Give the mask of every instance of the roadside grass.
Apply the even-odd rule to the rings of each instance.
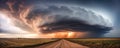
[[[26,47],[33,46],[39,44],[40,45],[51,42],[58,40],[59,39],[53,39],[47,38],[49,39],[45,38],[37,38],[39,39],[35,38],[31,39],[33,38],[0,38],[0,48],[8,48],[21,47]]]
[[[92,39],[89,38],[87,39],[66,39],[66,40],[77,43],[81,45],[87,46],[91,48],[120,48],[120,39],[114,38],[90,38]]]

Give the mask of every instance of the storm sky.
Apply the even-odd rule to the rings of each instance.
[[[49,33],[53,33],[57,31],[68,31],[79,32],[88,33],[90,34],[86,37],[90,36],[93,37],[119,37],[120,32],[119,27],[120,29],[120,23],[119,19],[120,17],[119,15],[120,11],[119,0],[18,0],[13,7],[14,8],[14,12],[17,12],[19,9],[18,5],[22,3],[23,3],[23,5],[27,6],[31,5],[33,7],[28,14],[28,16],[24,16],[26,17],[24,19],[18,18],[17,17],[19,12],[17,13],[13,13],[15,18],[10,19],[8,18],[12,18],[11,17],[3,15],[2,12],[4,10],[0,11],[0,33],[13,33],[20,32],[27,33],[29,30],[29,32],[33,32],[37,29],[33,30],[32,31],[33,27],[31,28],[28,24],[32,22],[35,23],[36,27],[41,29],[40,30],[38,30],[36,31],[44,33],[44,34]],[[0,9],[5,8],[3,9],[8,9],[8,5],[7,7],[6,2],[9,0],[0,0]],[[35,20],[40,17],[43,21],[39,23],[39,22],[35,22],[32,20]],[[11,21],[15,22],[13,23],[15,24],[10,24]],[[23,21],[26,20],[27,22],[27,24]],[[20,21],[15,19],[21,19]],[[13,11],[13,9],[11,9],[9,10]],[[14,31],[10,29],[15,29]],[[76,37],[79,38],[79,36]],[[25,23],[20,23],[23,22]],[[33,23],[32,25],[34,25]],[[42,27],[46,27],[44,28]],[[14,20],[16,21],[13,21]],[[39,24],[39,27],[38,25]]]

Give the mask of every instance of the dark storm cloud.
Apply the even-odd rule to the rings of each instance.
[[[94,32],[99,33],[105,33],[109,31],[110,29],[111,31],[111,27],[107,27],[98,25],[90,25],[88,24],[84,21],[79,20],[75,19],[69,19],[71,18],[67,19],[65,18],[64,20],[64,18],[56,22],[48,24],[44,24],[43,26],[49,28],[47,30],[43,30],[47,32],[61,30],[67,30],[81,32],[81,31],[86,32],[93,32],[96,33]]]
[[[106,22],[107,19],[106,19],[100,15],[96,15],[94,12],[87,10],[83,8],[77,7],[66,6],[62,5],[61,6],[59,5],[54,6],[56,5],[43,5],[46,6],[45,8],[41,6],[38,7],[40,8],[36,8],[35,6],[35,10],[34,8],[29,15],[28,14],[27,19],[34,19],[36,17],[40,16],[44,18],[47,17],[51,17],[47,20],[54,18],[56,20],[54,21],[60,20],[64,18],[69,18],[74,19],[83,20],[87,22],[89,23],[87,24],[97,24],[107,26],[111,26],[111,22],[110,24],[109,21]]]
[[[48,20],[52,19],[56,20],[54,22],[50,22],[50,23],[47,22],[42,25],[43,26],[39,26],[40,28],[44,27],[42,28],[46,27],[47,28],[42,30],[44,34],[45,33],[49,33],[57,31],[64,31],[62,30],[67,31],[84,32],[88,32],[95,35],[92,36],[96,36],[96,37],[106,33],[110,31],[112,28],[113,27],[109,27],[105,25],[102,25],[98,23],[99,21],[103,23],[104,24],[105,23],[106,25],[106,22],[103,21],[105,21],[101,16],[93,15],[96,14],[90,11],[87,11],[81,8],[77,8],[79,9],[77,13],[75,13],[79,15],[72,15],[76,12],[75,11],[66,6],[57,6],[51,5],[53,6],[47,6],[47,8],[43,8],[33,9],[33,11],[28,15],[31,15],[27,17],[27,19],[31,19],[35,17],[39,17],[37,16],[33,16],[36,15],[40,14],[43,16],[41,17],[53,16],[53,18],[49,18]],[[90,21],[87,19],[85,18],[89,18],[90,16],[91,23],[92,23],[94,24],[90,24]],[[96,21],[97,19],[97,23]],[[81,18],[82,17],[84,18]],[[45,22],[45,19],[44,20]]]
[[[34,18],[35,16],[42,15],[43,18],[45,15],[50,16],[54,15],[52,16],[58,15],[62,15],[63,13],[63,15],[67,14],[67,15],[72,13],[73,11],[68,8],[69,7],[64,6],[60,6],[60,7],[52,5],[50,6],[45,5],[49,8],[41,8],[43,6],[38,7],[40,8],[35,9],[33,9],[27,18],[28,19]],[[57,16],[58,18],[60,17],[58,16]]]
[[[87,11],[81,8],[77,9],[77,13],[74,15],[73,15],[76,11],[69,8],[70,7],[65,6],[61,6],[57,5],[58,6],[50,5],[43,5],[48,7],[47,8],[43,8],[43,6],[35,7],[33,9],[30,13],[30,14],[25,18],[30,20],[32,19],[36,19],[34,18],[39,16],[39,14],[43,16],[40,17],[44,18],[50,16],[51,17],[47,20],[53,19],[56,21],[52,22],[46,22],[46,20],[44,19],[45,23],[41,26],[38,27],[46,27],[48,28],[44,30],[44,29],[42,30],[44,34],[45,33],[50,33],[55,31],[68,30],[72,31],[81,32],[81,31],[84,32],[88,32],[95,35],[92,36],[99,36],[108,32],[112,29],[112,28],[105,25],[101,25],[101,24],[105,24],[108,22],[104,22],[105,20],[101,17],[100,16],[98,17],[97,15],[93,15],[96,14],[90,11]],[[67,3],[65,2],[72,3],[70,2],[80,4],[84,4],[86,3],[87,5],[91,3],[93,4],[97,3],[97,2],[101,2],[101,3],[105,4],[106,0],[105,2],[101,1],[96,1],[98,0],[94,1],[90,1],[86,0],[83,1],[83,0],[80,1],[76,0],[75,1],[71,0],[67,1],[69,0],[63,0],[65,1],[61,0],[62,1],[58,0],[60,1],[54,0],[50,1],[50,2],[46,0],[42,1],[45,2],[49,2],[49,4],[54,3],[52,2],[57,3],[57,2],[61,3],[59,2],[63,3]],[[41,2],[42,3],[41,1],[36,1],[38,0],[32,1],[34,0],[29,1],[31,0],[28,0],[24,1],[24,2],[32,4],[36,3],[37,4]],[[14,7],[16,10],[17,12],[18,8],[17,6],[19,5],[20,2],[17,2],[19,4],[17,5],[17,3]],[[7,6],[0,5],[0,6],[5,7]],[[95,2],[96,3],[92,3],[94,2]],[[90,17],[90,21],[89,19]],[[52,17],[54,18],[51,18]]]

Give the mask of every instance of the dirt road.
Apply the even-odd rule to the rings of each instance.
[[[37,48],[89,48],[89,47],[77,44],[63,39],[62,40],[52,43],[47,44],[40,46],[34,47]]]

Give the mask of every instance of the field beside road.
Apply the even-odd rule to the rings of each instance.
[[[32,46],[39,44],[40,45],[50,42],[53,42],[59,39],[51,39],[43,38],[39,39],[33,38],[0,38],[0,48],[8,48],[19,47]]]
[[[78,39],[65,39],[70,41],[73,42],[86,46],[87,46],[91,48],[120,48],[120,38],[92,38],[80,39],[76,38]]]

